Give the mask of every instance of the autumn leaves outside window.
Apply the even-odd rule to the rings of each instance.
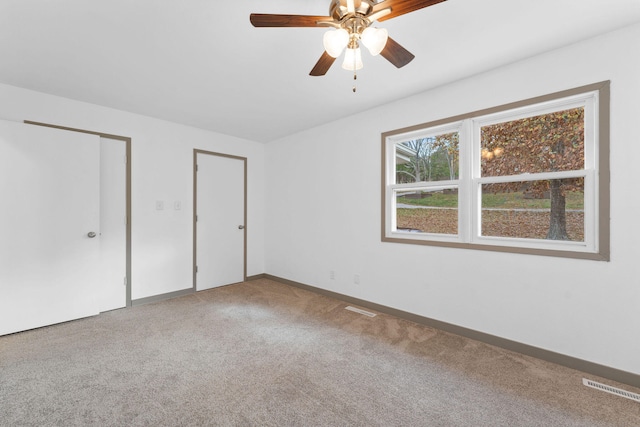
[[[584,148],[584,107],[580,107],[482,126],[480,130],[481,157],[481,176],[496,177],[530,174],[532,179],[491,183],[482,185],[481,191],[483,208],[481,226],[482,236],[515,237],[541,239],[584,241],[584,178],[581,172],[585,169]],[[576,171],[573,177],[550,179],[535,179],[536,173]]]

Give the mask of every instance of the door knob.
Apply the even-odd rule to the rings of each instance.
[[[238,228],[239,229],[241,230],[245,228],[245,226],[243,225],[239,225]]]
[[[86,235],[90,238],[94,238],[96,235],[96,233],[94,232],[90,232]]]

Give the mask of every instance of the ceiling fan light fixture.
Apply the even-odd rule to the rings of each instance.
[[[323,37],[323,45],[325,50],[328,54],[334,58],[337,58],[342,52],[347,45],[349,41],[349,36],[348,32],[344,29],[339,29],[337,30],[330,30],[325,33]]]
[[[377,55],[384,49],[388,39],[388,31],[385,29],[380,29],[372,27],[368,27],[364,29],[361,35],[361,42],[365,45],[373,57]]]
[[[363,65],[361,53],[361,49],[358,47],[354,48],[347,48],[345,54],[344,60],[342,66],[343,69],[351,71],[359,70],[363,68]]]

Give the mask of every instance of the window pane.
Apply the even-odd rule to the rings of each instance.
[[[458,235],[458,193],[456,188],[437,191],[428,191],[396,192],[396,216],[397,232],[415,232]]]
[[[457,132],[453,132],[415,139],[396,144],[395,150],[396,166],[396,183],[406,183],[432,181],[453,180],[458,179],[459,173],[458,169],[459,149],[459,136]]]
[[[485,126],[481,127],[481,176],[498,176],[557,171],[579,170],[584,168],[584,107],[572,109]]]
[[[557,240],[584,241],[584,178],[549,180],[482,185],[481,236]]]

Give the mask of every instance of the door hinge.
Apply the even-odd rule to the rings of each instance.
[[[195,221],[198,222],[198,215],[195,216]]]
[[[128,283],[128,279],[125,275],[124,280],[124,285],[126,286]]]
[[[199,170],[199,165],[196,164],[195,169],[197,173]]]
[[[124,155],[124,164],[127,164],[128,160],[128,156],[126,155]]]
[[[198,273],[198,266],[195,266],[195,272]]]

